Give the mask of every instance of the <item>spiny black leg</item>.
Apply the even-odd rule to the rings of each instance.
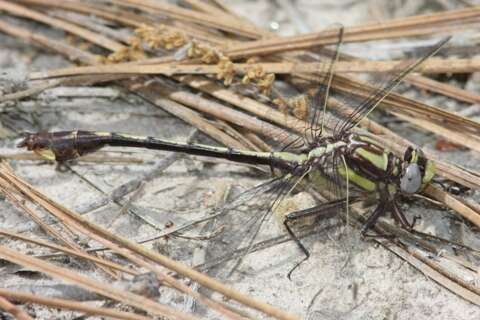
[[[390,209],[392,216],[396,222],[397,221],[400,224],[403,229],[410,230],[413,226],[413,224],[409,223],[407,219],[402,211],[395,201],[393,201]]]
[[[367,231],[373,227],[377,221],[380,216],[385,212],[385,207],[386,205],[384,200],[381,200],[380,202],[373,212],[368,218],[364,224],[361,231],[361,235],[364,237],[376,237],[379,235],[371,235],[367,234]]]
[[[291,279],[291,275],[296,268],[299,267],[300,264],[309,259],[310,255],[310,254],[303,244],[302,244],[300,240],[295,234],[291,228],[288,224],[289,222],[294,220],[289,220],[288,215],[283,223],[287,231],[292,238],[300,249],[305,255],[305,258],[300,261],[288,272],[287,277],[290,281]]]
[[[395,220],[401,224],[402,228],[411,231],[414,227],[417,221],[418,220],[422,218],[420,216],[416,216],[414,217],[412,222],[410,224],[408,221],[402,210],[401,210],[396,201],[394,201],[393,200],[391,209],[392,215]]]
[[[417,222],[417,221],[422,219],[422,217],[418,215],[415,215],[413,218],[412,224],[411,225],[411,229],[413,229]]]
[[[326,203],[321,204],[317,206],[302,210],[292,212],[285,216],[284,225],[289,234],[303,253],[305,254],[305,258],[296,264],[288,273],[287,277],[291,280],[291,275],[294,270],[302,263],[308,259],[310,255],[308,251],[295,234],[289,224],[290,222],[308,217],[321,215],[325,218],[331,217],[332,215],[337,213],[338,209],[346,205],[346,198],[337,200]],[[354,197],[356,198],[351,198],[350,203],[357,201],[361,199]]]

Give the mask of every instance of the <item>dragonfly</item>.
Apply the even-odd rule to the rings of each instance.
[[[443,39],[428,49],[424,55],[400,70],[379,88],[353,108],[352,114],[345,119],[338,121],[331,132],[327,132],[325,125],[325,117],[327,102],[333,77],[334,65],[339,56],[339,47],[343,33],[341,30],[335,54],[323,78],[324,84],[322,90],[318,90],[312,100],[312,113],[309,126],[304,132],[302,148],[290,148],[294,143],[284,146],[277,151],[266,152],[242,150],[203,144],[184,143],[147,136],[138,136],[122,133],[79,130],[48,132],[27,133],[17,147],[25,147],[48,160],[61,162],[71,160],[96,151],[106,146],[117,147],[131,147],[174,152],[223,159],[239,163],[268,166],[273,169],[280,171],[280,175],[254,188],[249,194],[252,199],[261,191],[273,194],[268,200],[268,206],[260,216],[253,215],[258,226],[280,201],[305,179],[316,174],[326,177],[335,187],[337,199],[306,209],[291,212],[285,216],[283,223],[287,232],[308,260],[309,253],[294,231],[292,225],[297,220],[321,214],[327,208],[348,208],[349,203],[356,199],[347,192],[352,185],[364,192],[377,194],[377,206],[367,215],[360,232],[365,236],[375,226],[379,218],[390,213],[395,222],[405,229],[411,231],[416,223],[407,219],[399,204],[401,197],[420,193],[432,180],[435,174],[435,164],[426,158],[420,148],[409,146],[402,157],[397,156],[369,135],[354,130],[362,119],[368,116],[404,78],[430,57],[434,55],[449,41],[449,37]],[[339,191],[339,185],[346,185],[346,194]],[[233,202],[227,208],[233,208],[238,204]]]

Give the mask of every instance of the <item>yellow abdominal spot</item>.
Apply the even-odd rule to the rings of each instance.
[[[109,137],[111,136],[111,133],[109,132],[97,131],[95,132],[94,132],[96,136]],[[126,137],[130,135],[121,135]],[[132,137],[134,136],[129,136]]]
[[[34,152],[41,157],[47,160],[54,161],[56,160],[56,157],[54,152],[50,149],[35,149]]]

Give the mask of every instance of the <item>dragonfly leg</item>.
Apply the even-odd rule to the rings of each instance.
[[[396,222],[397,221],[404,229],[411,231],[414,227],[417,221],[422,218],[420,216],[416,216],[414,217],[412,222],[410,224],[407,219],[403,212],[400,208],[397,202],[394,200],[393,202],[392,200],[391,210],[392,216]]]
[[[376,223],[378,219],[386,210],[386,202],[385,200],[381,200],[380,202],[373,212],[367,219],[363,226],[361,231],[361,235],[364,237],[374,237],[379,235],[371,235],[367,234],[368,230],[372,228]]]
[[[287,277],[290,281],[291,279],[291,275],[295,269],[299,267],[304,261],[308,260],[310,256],[309,252],[301,242],[300,240],[295,234],[289,224],[292,220],[288,220],[288,218],[287,217],[283,223],[287,231],[292,238],[300,249],[305,255],[304,259],[296,263],[294,267],[288,272]]]
[[[322,218],[328,218],[336,214],[337,210],[342,207],[346,204],[346,199],[341,199],[323,204],[306,209],[292,212],[285,216],[284,225],[287,231],[292,238],[300,249],[305,255],[305,258],[299,261],[289,272],[287,276],[291,281],[291,275],[294,270],[302,263],[308,259],[310,255],[308,251],[294,232],[290,225],[290,223],[296,220],[303,219],[307,217],[316,216],[322,216]],[[357,201],[357,198],[352,198],[352,201]]]
[[[390,211],[393,219],[402,226],[401,227],[409,231],[412,231],[418,219],[422,218],[416,215],[411,223],[410,223],[399,206],[396,200],[389,197],[382,197],[381,201],[377,207],[367,220],[364,225],[361,232],[362,236],[375,237],[390,237],[387,235],[370,235],[366,232],[373,227],[377,221],[380,216],[386,211]]]

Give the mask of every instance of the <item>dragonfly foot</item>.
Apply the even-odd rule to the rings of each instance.
[[[411,224],[410,229],[409,231],[413,231],[414,228],[418,221],[422,219],[422,217],[418,215],[417,215],[413,217],[413,220]]]
[[[303,259],[297,263],[296,264],[292,269],[288,272],[287,277],[290,281],[292,281],[291,276],[293,272],[294,271],[304,262],[309,259],[309,256],[311,255],[306,256],[304,259]]]

